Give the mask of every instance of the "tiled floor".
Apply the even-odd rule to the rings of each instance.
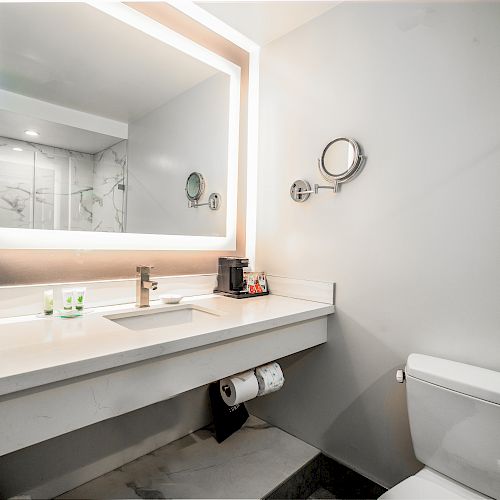
[[[173,498],[262,498],[319,455],[319,450],[277,428],[271,426],[252,415],[243,428],[221,444],[217,443],[209,430],[204,429],[191,434],[64,494],[58,498],[64,499]]]
[[[244,427],[221,444],[217,443],[210,429],[199,430],[62,495],[59,499],[109,499],[218,498],[222,499],[263,498],[267,500],[302,498],[319,499],[376,499],[386,490],[345,466],[321,454],[318,449],[251,415]]]

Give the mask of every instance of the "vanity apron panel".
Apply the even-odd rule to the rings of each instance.
[[[0,398],[0,456],[94,423],[117,416],[172,397],[194,388],[256,366],[327,342],[327,317],[323,316],[245,336],[107,370],[6,395]]]

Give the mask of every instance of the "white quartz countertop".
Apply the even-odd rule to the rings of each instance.
[[[131,330],[106,318],[107,315],[137,310],[132,304],[102,307],[86,311],[83,316],[69,319],[29,316],[0,319],[0,396],[11,393],[95,372],[232,339],[283,326],[324,316],[334,312],[333,305],[273,295],[240,300],[221,296],[208,295],[183,299],[182,304],[192,304],[212,311],[218,314],[201,321],[139,331]],[[174,307],[153,300],[151,309],[166,309]]]

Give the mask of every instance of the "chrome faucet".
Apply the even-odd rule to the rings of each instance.
[[[136,283],[136,307],[149,307],[149,290],[156,290],[159,282],[150,280],[150,273],[153,266],[137,266]]]

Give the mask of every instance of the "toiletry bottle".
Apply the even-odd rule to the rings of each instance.
[[[73,304],[73,289],[69,288],[64,288],[66,289],[62,289],[63,309],[66,311],[72,310]]]
[[[43,311],[45,315],[52,315],[53,313],[53,291],[54,290],[50,289],[44,291],[43,300]]]
[[[78,287],[73,289],[73,299],[74,305],[76,310],[81,312],[84,308],[85,298],[86,288],[84,287]]]

